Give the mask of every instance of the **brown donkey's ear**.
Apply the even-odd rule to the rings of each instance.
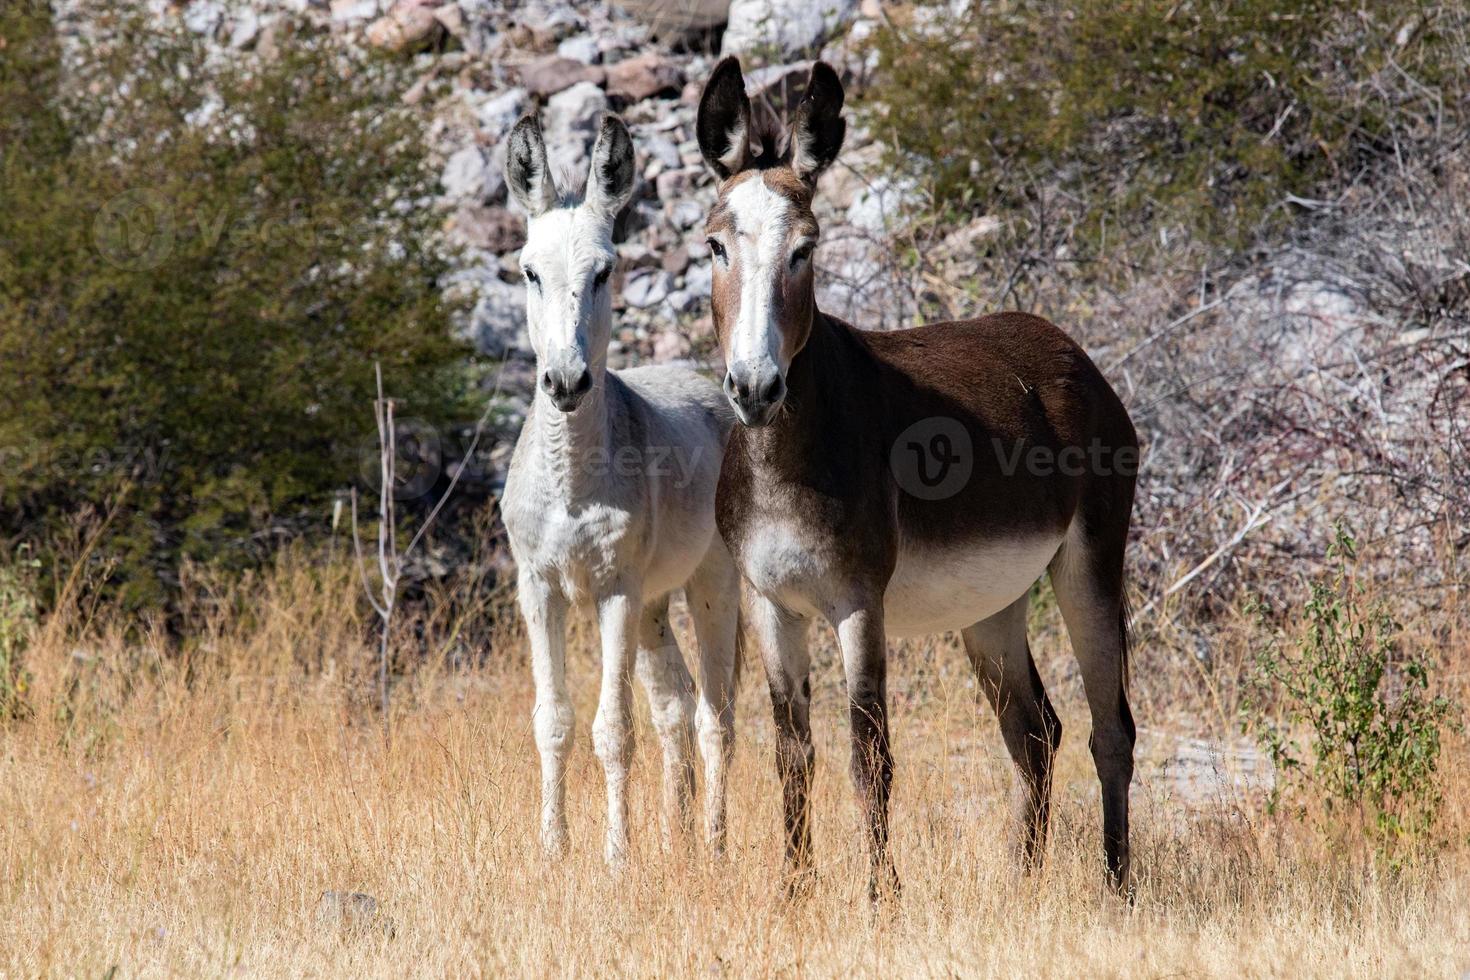
[[[702,155],[713,172],[722,180],[742,171],[749,161],[751,106],[746,94],[742,70],[737,56],[728,56],[719,63],[704,88],[697,115],[696,134]]]
[[[534,114],[528,114],[519,121],[510,134],[505,169],[508,188],[515,201],[533,218],[555,206],[557,192],[549,167],[545,145],[539,121]]]
[[[817,178],[836,158],[844,141],[846,124],[841,115],[845,94],[835,70],[827,63],[819,61],[813,65],[806,91],[793,115],[790,127],[791,167],[809,185],[814,184]]]
[[[592,154],[586,189],[586,203],[611,221],[633,195],[635,168],[634,147],[628,130],[622,119],[610,113],[604,116]]]

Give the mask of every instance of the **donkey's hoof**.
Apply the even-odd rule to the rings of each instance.
[[[902,887],[893,864],[889,864],[869,877],[869,899],[875,910],[896,905],[901,897]]]
[[[783,876],[784,893],[786,901],[793,903],[803,902],[814,893],[817,880],[817,875],[815,869],[809,865],[794,867],[788,867]]]
[[[541,835],[541,845],[545,857],[550,860],[559,860],[565,857],[569,848],[568,834],[565,828],[554,828],[544,829]]]

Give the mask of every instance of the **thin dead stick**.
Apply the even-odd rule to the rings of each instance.
[[[1149,601],[1140,612],[1140,616],[1149,614],[1159,602],[1177,592],[1240,544],[1250,534],[1272,520],[1274,503],[1264,501],[1258,503],[1251,508],[1245,521],[1235,533],[1192,569],[1172,584],[1159,596]],[[1287,484],[1284,480],[1268,493],[1268,501]]]
[[[1181,326],[1197,317],[1217,308],[1226,302],[1229,297],[1223,297],[1195,309],[1171,322],[1161,329],[1142,340],[1106,368],[1109,373],[1124,365],[1137,354]]]
[[[395,403],[384,395],[381,365],[375,362],[376,395],[374,409],[379,445],[379,512],[377,560],[380,577],[379,590],[376,596],[367,576],[361,541],[356,487],[351,490],[351,516],[354,553],[359,576],[365,594],[380,623],[378,670],[379,699],[385,742],[391,738],[391,695],[389,682],[392,624],[398,589],[407,561],[433,524],[457,486],[477,448],[500,390],[499,376],[476,427],[469,447],[447,486],[405,549],[398,551],[394,488],[396,480],[396,436]]]

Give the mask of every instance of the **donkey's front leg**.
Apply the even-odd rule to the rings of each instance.
[[[627,784],[633,746],[631,715],[631,674],[635,662],[637,633],[642,609],[641,590],[631,583],[621,582],[597,599],[597,609],[603,658],[599,706],[593,727],[594,748],[604,767],[608,801],[608,818],[606,830],[605,859],[610,866],[620,866],[626,859],[628,847],[627,813]]]
[[[574,725],[573,706],[565,684],[565,637],[567,602],[561,592],[539,575],[523,570],[519,576],[518,597],[530,639],[535,695],[533,726],[542,769],[541,841],[548,854],[559,855],[565,851],[568,837],[565,813],[565,767],[572,744]]]
[[[849,702],[852,745],[851,772],[866,827],[870,857],[870,898],[874,901],[898,895],[898,879],[888,849],[889,836],[888,807],[893,770],[886,705],[886,648],[881,599],[856,602],[834,617],[844,663]]]
[[[764,596],[754,595],[750,604],[750,626],[759,646],[769,686],[776,733],[776,764],[782,787],[786,845],[785,862],[788,891],[794,895],[808,887],[812,877],[809,789],[815,758],[810,726],[810,659],[807,644],[807,619],[793,615]]]
[[[693,818],[691,803],[695,785],[695,773],[693,765],[692,724],[694,713],[693,682],[668,620],[668,600],[666,596],[649,604],[642,613],[636,673],[647,695],[653,724],[663,750],[664,845],[671,848],[676,839],[685,842],[692,840]]]

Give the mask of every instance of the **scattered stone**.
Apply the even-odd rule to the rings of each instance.
[[[262,25],[260,15],[254,10],[247,7],[239,10],[235,16],[228,38],[228,46],[236,50],[248,50],[255,45],[260,34]]]
[[[708,260],[691,264],[685,272],[684,289],[693,296],[700,299],[706,299],[710,297],[712,289],[712,269]]]
[[[184,8],[182,17],[184,26],[192,33],[211,38],[216,35],[224,18],[224,7],[215,0],[195,0]]]
[[[677,276],[683,273],[689,264],[689,256],[687,248],[682,245],[663,251],[660,263],[662,268],[672,276]]]
[[[683,73],[674,62],[655,52],[645,54],[613,64],[607,68],[607,95],[625,104],[632,104],[657,96],[678,97],[684,83]]]
[[[1000,219],[992,215],[986,215],[978,218],[961,228],[947,235],[941,240],[940,249],[943,254],[958,257],[968,257],[975,249],[977,244],[981,239],[993,237],[1000,232],[1002,225]]]
[[[856,16],[859,0],[732,0],[722,49],[723,54],[749,55],[773,50],[786,60],[817,50],[826,39]]]
[[[519,73],[521,85],[532,94],[543,97],[552,96],[580,83],[602,84],[606,75],[602,68],[557,55],[551,55],[522,66]]]
[[[602,57],[602,50],[597,39],[590,35],[584,35],[571,36],[560,42],[557,47],[556,52],[559,57],[576,61],[589,66],[598,63]]]
[[[813,64],[813,60],[803,60],[784,64],[772,65],[746,73],[747,90],[752,100],[769,102],[776,109],[795,106],[804,93]]]
[[[653,346],[653,360],[657,363],[665,363],[681,360],[689,356],[691,352],[690,344],[684,336],[675,330],[666,330],[656,336]],[[674,296],[670,296],[671,303]]]
[[[909,190],[899,182],[885,177],[878,177],[858,193],[846,213],[847,223],[861,230],[876,233],[884,231],[899,215],[909,196]]]
[[[372,22],[367,29],[365,37],[370,45],[392,52],[403,52],[421,50],[438,42],[444,34],[444,26],[437,17],[435,6],[438,0],[396,0],[388,14]]]
[[[326,891],[321,894],[315,913],[316,924],[321,930],[333,932],[345,936],[359,936],[380,932],[391,938],[395,931],[393,920],[382,914],[379,901],[371,895],[359,892]]]
[[[626,306],[637,309],[644,309],[655,306],[668,296],[672,287],[672,277],[661,269],[641,269],[631,272],[624,284],[622,294],[623,301]]]
[[[462,42],[468,37],[468,25],[463,11],[459,5],[454,3],[450,3],[435,9],[434,14],[435,18],[443,28],[448,35]]]
[[[686,199],[673,201],[669,209],[669,219],[677,227],[684,230],[690,229],[702,223],[705,217],[706,209],[700,202]]]
[[[676,145],[665,136],[658,134],[648,134],[636,140],[636,144],[645,156],[651,160],[656,160],[665,171],[679,169],[682,165],[682,158]]]
[[[497,254],[516,251],[524,245],[526,240],[526,222],[522,216],[506,208],[485,206],[480,204],[464,204],[451,216],[446,230],[465,244]]]
[[[655,190],[659,199],[666,202],[676,201],[684,197],[694,185],[699,175],[699,171],[688,169],[667,170],[655,177]]]
[[[667,32],[679,32],[705,30],[717,27],[726,21],[730,4],[728,0],[615,0],[614,6],[624,9],[655,30]]]
[[[488,162],[482,148],[476,144],[463,148],[450,156],[441,177],[446,196],[455,200],[484,201],[488,199],[491,179]]]
[[[498,139],[511,131],[515,124],[528,109],[530,105],[527,92],[520,88],[512,88],[482,103],[475,113],[481,125],[492,138]]]
[[[347,26],[353,26],[367,21],[377,16],[379,12],[377,0],[330,0],[330,13],[332,21]]]
[[[506,283],[498,278],[489,278],[479,285],[479,299],[472,312],[464,336],[481,353],[492,358],[523,357],[532,356],[526,325],[525,293],[522,286]]]
[[[677,289],[670,293],[665,302],[668,307],[676,314],[684,314],[692,311],[699,306],[702,298],[686,289]]]
[[[601,117],[608,107],[607,97],[597,85],[583,81],[556,94],[547,102],[544,117],[549,160],[552,171],[559,179],[564,175],[572,175],[579,179],[587,173],[591,144]]]
[[[267,21],[262,28],[254,46],[258,56],[265,61],[273,61],[279,56],[281,43],[289,36],[293,29],[292,21],[288,18],[282,18]]]

